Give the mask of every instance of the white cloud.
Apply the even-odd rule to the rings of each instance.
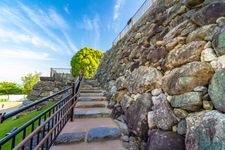
[[[65,52],[69,55],[71,55],[72,50],[72,47],[65,46],[67,45],[65,44],[69,42],[64,40],[66,40],[67,39],[62,39],[51,30],[52,28],[56,28],[59,29],[60,32],[66,32],[66,31],[69,27],[69,26],[66,22],[56,11],[52,9],[48,9],[48,11],[46,11],[39,9],[38,10],[32,9],[20,3],[20,8],[26,13],[30,20],[34,23],[55,43],[57,43],[57,47],[56,50],[59,50],[64,53]],[[72,41],[71,39],[70,41]]]
[[[85,28],[83,29],[90,31],[94,29],[94,25],[93,20],[95,19],[91,20],[93,19],[87,17],[86,15],[83,19],[83,22],[81,26],[83,27],[81,28]]]
[[[52,60],[49,58],[49,54],[45,52],[38,52],[27,50],[23,50],[7,49],[1,49],[0,53],[0,57],[8,58],[10,59],[8,60],[13,60],[9,58],[17,58],[19,57],[19,59],[23,59],[38,60]]]
[[[29,73],[34,73],[35,71],[40,72],[42,72],[42,75],[48,76],[49,74],[49,66],[44,67],[40,65],[39,66],[32,62],[27,63],[20,59],[16,59],[9,61],[9,58],[1,58],[0,61],[0,69],[2,70],[0,74],[0,82],[4,81],[8,81],[12,82],[21,83],[21,77]]]
[[[64,11],[68,14],[70,14],[69,8],[69,4],[68,4],[64,6]]]
[[[63,33],[67,41],[67,45],[70,47],[73,52],[79,51],[78,50],[78,49],[71,40],[67,33],[63,32],[65,33]]]
[[[113,19],[115,21],[119,18],[122,5],[124,4],[125,0],[116,0],[115,7],[114,5]]]
[[[49,9],[48,12],[51,19],[54,24],[55,27],[55,25],[61,28],[62,29],[68,28],[68,26],[65,20],[53,9]]]
[[[84,15],[83,22],[78,26],[83,29],[84,29],[89,32],[92,31],[94,32],[93,36],[94,38],[93,43],[95,48],[97,48],[99,44],[101,35],[100,24],[100,19],[98,15],[96,15],[92,18],[85,16]]]
[[[0,75],[0,82],[5,80],[10,81],[19,82],[21,76],[34,71],[39,71],[45,74],[49,72],[49,67],[66,67],[68,59],[74,51],[78,51],[76,45],[70,35],[71,27],[69,23],[58,13],[56,9],[50,8],[46,8],[46,9],[39,7],[28,6],[19,1],[13,2],[17,4],[12,5],[7,1],[0,2],[0,69],[3,70]]]

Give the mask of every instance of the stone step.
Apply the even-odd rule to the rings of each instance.
[[[106,117],[110,117],[111,113],[111,110],[106,108],[79,108],[75,109],[74,117],[77,118],[95,118]]]
[[[106,97],[102,97],[104,96],[100,97],[100,96],[96,97],[92,96],[93,97],[80,97],[79,96],[78,101],[102,101],[106,100]]]
[[[73,133],[64,133],[59,135],[56,139],[54,143],[54,145],[69,144],[84,142],[85,142],[86,134],[86,132],[75,132]]]
[[[87,136],[87,142],[100,141],[110,140],[120,138],[121,134],[120,129],[116,128],[108,128],[104,127],[100,127],[98,128],[93,128],[88,131]]]
[[[81,86],[84,87],[99,87],[99,84],[92,84],[82,83]]]
[[[64,134],[65,137],[65,133],[77,133],[83,132],[87,133],[94,128],[98,128],[102,127],[107,128],[118,128],[115,122],[110,118],[78,118],[73,121],[74,122],[69,121],[65,126],[61,132],[59,136]],[[123,142],[118,139],[116,140],[97,141],[93,140],[94,141],[89,143],[83,142],[69,142],[72,144],[64,144],[61,142],[62,144],[60,145],[55,145],[50,149],[57,150],[62,150],[60,149],[67,150],[73,149],[78,150],[110,150],[112,149],[112,145],[115,150],[125,150],[122,143]],[[74,141],[74,135],[70,135],[72,136],[72,140],[71,138],[67,138],[63,141]]]
[[[80,93],[104,93],[106,91],[102,90],[96,90],[92,89],[90,90],[80,90]]]
[[[86,133],[87,132],[82,132],[66,133],[60,134],[57,138],[54,143],[56,145],[66,144],[70,144],[84,142],[104,141],[108,140],[112,140],[120,138],[121,134],[120,129],[118,128],[100,127],[96,127],[98,128],[92,128]]]
[[[116,128],[117,126],[117,124],[110,118],[75,118],[73,122],[69,121],[63,129],[61,133],[59,134],[68,133],[83,132],[87,132],[86,133],[92,128],[104,127],[111,128]]]
[[[99,87],[85,87],[81,86],[81,91],[84,90],[101,90],[101,88]]]
[[[126,147],[125,149],[121,140],[117,139],[118,140],[110,140],[104,141],[92,142],[88,143],[84,142],[75,144],[59,145],[53,145],[51,148],[51,150],[113,150],[111,149],[116,150],[126,150]]]
[[[83,101],[84,102],[80,101],[78,103],[77,101],[76,108],[85,108],[100,107],[107,107],[108,103],[109,102],[103,101],[85,101],[87,102]]]
[[[95,80],[89,81],[91,80],[87,81],[83,81],[83,84],[95,85],[99,85],[99,82]]]
[[[94,97],[92,96],[96,97],[100,97],[99,96],[101,97],[104,96],[104,93],[80,93],[80,96],[83,97]]]
[[[95,86],[99,86],[99,83],[95,82],[92,83],[84,82],[83,81],[82,85],[88,85]]]

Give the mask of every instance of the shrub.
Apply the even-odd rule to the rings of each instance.
[[[72,57],[71,62],[71,72],[73,76],[78,76],[82,73],[84,73],[85,77],[89,78],[94,76],[97,69],[100,63],[101,57],[102,59],[103,53],[101,51],[90,48],[85,47],[80,50]]]

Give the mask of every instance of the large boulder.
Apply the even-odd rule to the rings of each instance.
[[[199,28],[198,28],[192,32],[188,35],[187,40],[188,43],[194,41],[201,41],[203,40],[210,41],[212,40],[217,28],[215,27],[218,25],[214,24],[209,24],[211,25],[206,25]]]
[[[197,111],[201,108],[202,104],[202,94],[198,92],[189,92],[187,93],[173,96],[171,100],[171,106],[176,108],[180,108],[190,111]]]
[[[183,67],[173,69],[173,70],[164,76],[162,82],[163,83],[162,86],[163,90],[171,95],[183,94],[183,93],[187,92],[191,92],[194,88],[198,86],[202,86],[208,84],[209,80],[210,80],[214,73],[214,71],[210,64],[203,62],[193,62],[188,64],[181,66]]]
[[[182,65],[193,61],[197,61],[200,60],[201,53],[204,48],[204,45],[207,44],[203,41],[195,41],[181,47],[181,48],[170,51],[168,55],[165,63],[165,67],[168,69],[172,69],[176,67],[180,67]]]
[[[213,40],[212,45],[215,50],[215,51],[218,57],[219,56],[225,55],[225,26],[223,27],[217,32],[213,38]]]
[[[128,89],[130,93],[135,93],[133,94],[139,93],[143,93],[146,91],[150,91],[161,86],[162,76],[161,72],[159,71],[155,68],[144,66],[142,66],[136,69],[131,73],[126,76],[126,80],[124,84],[125,88],[127,88]]]
[[[153,105],[154,103],[153,110],[153,118],[155,125],[159,128],[163,130],[171,130],[173,125],[174,126],[177,122],[176,117],[171,107],[166,99],[166,96],[163,94],[160,95],[156,97],[153,97]]]
[[[203,0],[183,0],[183,4],[187,5],[186,6],[191,8],[197,6],[205,1]]]
[[[187,124],[187,130],[185,142],[187,150],[225,150],[225,115],[219,112],[214,110],[215,111],[204,111],[197,113],[192,114],[188,117],[186,118]]]
[[[147,115],[150,110],[152,106],[151,96],[149,93],[145,93],[141,95],[140,95],[137,97],[135,102],[131,105],[130,106],[125,113],[127,123],[129,128],[131,132],[140,137],[144,139],[146,139],[147,135],[148,127]]]
[[[145,59],[147,59],[151,65],[152,66],[156,67],[161,65],[164,60],[166,57],[168,53],[166,49],[163,47],[162,47],[155,49],[156,48],[152,49],[148,50],[150,49],[148,49],[144,51],[143,52],[142,60]]]
[[[155,130],[151,130],[149,136],[147,144],[146,150],[179,150],[185,150],[185,148],[184,137],[174,132],[168,131]]]
[[[221,2],[215,2],[208,5],[204,7],[195,13],[192,18],[191,18],[193,22],[194,22],[198,25],[202,26],[204,25],[216,23],[216,20],[220,17],[225,16],[225,2],[223,1],[219,1]]]
[[[209,86],[209,94],[213,104],[214,104],[215,108],[220,111],[225,112],[225,68],[215,73],[211,81],[211,84]]]
[[[176,37],[182,33],[182,31],[186,29],[188,25],[191,21],[187,20],[184,21],[175,27],[171,30],[164,36],[163,40],[166,41],[167,44],[168,39],[170,41],[172,39]]]
[[[127,110],[127,107],[128,109],[133,100],[131,97],[126,94],[123,96],[121,103],[120,101],[120,103],[122,108],[124,112]]]

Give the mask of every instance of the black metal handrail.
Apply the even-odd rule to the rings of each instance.
[[[25,106],[17,110],[10,113],[5,113],[0,116],[2,122],[11,117],[31,108],[48,100],[54,97],[63,94],[67,94],[63,98],[47,109],[46,110],[27,122],[22,126],[0,140],[0,150],[5,149],[49,149],[58,135],[69,120],[73,121],[74,116],[74,109],[78,95],[79,97],[80,86],[83,79],[83,75],[82,77],[78,78],[76,82],[71,86],[63,90],[41,99],[27,106]],[[16,137],[22,133],[22,139],[16,143]],[[9,148],[8,142],[11,146]],[[7,145],[7,148],[3,147]],[[31,130],[31,132],[28,131]]]
[[[145,0],[143,4],[141,6],[135,13],[128,21],[124,28],[122,30],[117,36],[114,40],[112,44],[113,46],[117,44],[130,30],[135,24],[136,23],[138,22],[141,17],[145,14],[152,4],[152,1],[154,2],[154,0],[149,0]]]
[[[24,106],[12,112],[10,112],[6,114],[7,113],[0,114],[0,123],[1,123],[5,120],[22,112],[35,106],[49,100],[50,99],[63,93],[73,88],[72,87],[71,85],[70,87],[69,87],[65,89],[55,93],[49,96],[45,97],[41,99],[26,106]]]

